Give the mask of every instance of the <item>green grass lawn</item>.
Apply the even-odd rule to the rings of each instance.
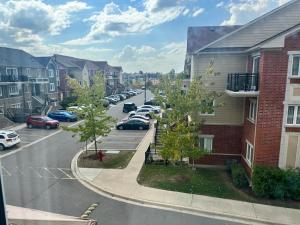
[[[294,201],[286,201],[263,199],[256,198],[252,193],[250,188],[242,190],[236,188],[232,183],[230,175],[226,171],[225,169],[205,168],[198,168],[197,170],[193,170],[189,167],[185,166],[175,166],[171,165],[167,166],[161,165],[153,165],[144,165],[139,175],[138,180],[139,184],[150,187],[173,191],[203,195],[215,197],[231,199],[273,205],[300,209],[300,202]]]
[[[78,167],[89,168],[104,168],[121,169],[125,168],[128,164],[133,156],[135,152],[136,151],[121,151],[117,154],[109,154],[104,152],[105,156],[102,162],[96,157],[95,152],[96,151],[89,151],[87,152],[85,151],[79,156],[78,161]]]

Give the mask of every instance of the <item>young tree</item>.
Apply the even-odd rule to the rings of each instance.
[[[98,150],[97,139],[98,136],[106,136],[111,130],[112,124],[113,126],[114,119],[106,114],[106,109],[103,104],[103,100],[105,95],[105,84],[103,76],[97,73],[92,81],[92,85],[88,86],[85,82],[81,86],[77,80],[70,78],[67,80],[68,84],[73,91],[76,96],[77,96],[76,103],[79,106],[76,112],[78,116],[84,119],[83,123],[81,123],[76,127],[64,127],[63,129],[79,134],[80,140],[81,142],[92,141],[94,142],[95,152],[96,156],[98,154]]]

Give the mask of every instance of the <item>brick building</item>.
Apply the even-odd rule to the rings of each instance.
[[[197,38],[195,32],[193,38],[188,38],[188,44],[190,51],[187,55],[185,69],[190,72],[189,76],[190,80],[200,77],[206,86],[211,90],[224,94],[215,100],[215,104],[220,102],[224,105],[216,108],[211,114],[201,113],[205,121],[200,136],[200,145],[211,151],[210,155],[197,162],[204,164],[223,164],[229,159],[236,159],[242,162],[250,176],[254,165],[259,164],[277,166],[283,168],[294,167],[300,167],[300,50],[300,0],[293,0],[274,10],[242,26],[229,27],[203,27],[199,30],[198,40],[191,48],[191,39]],[[210,65],[213,69],[213,74],[208,75],[206,71]],[[205,31],[206,35],[201,34]]]

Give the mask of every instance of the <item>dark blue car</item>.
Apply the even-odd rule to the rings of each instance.
[[[48,117],[49,117],[56,120],[60,121],[64,121],[71,122],[77,121],[77,115],[73,113],[66,111],[62,111],[63,110],[59,111],[56,111],[48,113]]]

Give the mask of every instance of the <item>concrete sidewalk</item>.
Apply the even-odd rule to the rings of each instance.
[[[163,190],[142,186],[137,183],[137,178],[144,162],[144,154],[153,139],[155,128],[151,128],[137,148],[137,151],[131,160],[128,166],[124,169],[106,169],[92,170],[79,169],[77,166],[77,160],[80,153],[75,156],[72,162],[72,170],[75,177],[86,186],[100,193],[115,199],[116,198],[122,201],[130,201],[139,204],[145,204],[151,207],[158,207],[195,214],[200,214],[209,217],[218,217],[253,224],[273,224],[300,225],[300,210],[251,203],[239,201],[217,198],[199,195],[175,192]]]

